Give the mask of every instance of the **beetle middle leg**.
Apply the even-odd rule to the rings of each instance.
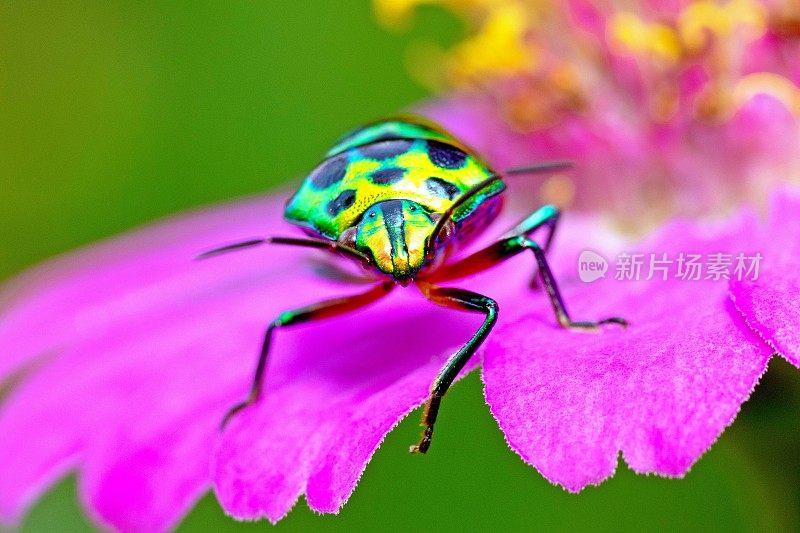
[[[442,398],[461,370],[484,341],[495,324],[497,319],[498,307],[496,302],[490,298],[467,290],[455,288],[441,288],[421,281],[418,286],[428,300],[442,306],[459,310],[482,313],[486,316],[481,326],[463,347],[454,355],[450,358],[432,383],[430,395],[425,407],[422,420],[424,430],[420,442],[409,449],[413,453],[426,453],[430,445],[434,426]]]
[[[526,250],[530,250],[535,257],[538,268],[538,273],[547,293],[559,324],[564,328],[579,329],[595,329],[604,324],[618,324],[624,326],[628,325],[627,321],[620,317],[611,317],[595,321],[575,321],[571,319],[545,255],[545,250],[536,242],[522,235],[516,235],[503,238],[493,244],[466,257],[450,265],[446,265],[426,278],[432,282],[439,282],[457,279],[486,270]]]
[[[266,330],[254,376],[249,393],[245,400],[235,405],[226,413],[221,424],[222,430],[234,415],[257,401],[261,395],[264,377],[272,335],[275,329],[323,319],[343,314],[365,306],[388,294],[394,287],[393,283],[387,282],[378,285],[363,293],[347,297],[342,297],[284,312],[271,322]]]

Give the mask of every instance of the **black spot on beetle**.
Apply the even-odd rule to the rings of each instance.
[[[333,200],[329,202],[326,208],[329,215],[335,217],[342,212],[348,209],[354,204],[356,195],[356,190],[349,189],[342,192]]]
[[[406,172],[406,168],[396,167],[386,167],[372,172],[369,176],[372,182],[379,185],[391,185],[396,183],[402,179]]]
[[[311,184],[317,189],[321,190],[327,188],[336,183],[340,182],[346,175],[348,167],[348,161],[346,155],[339,155],[323,163],[313,171],[310,177]]]
[[[440,197],[447,198],[451,200],[460,194],[461,191],[459,187],[445,180],[438,177],[429,177],[425,182],[425,187],[430,194]]]
[[[429,140],[427,143],[428,154],[430,159],[433,164],[441,168],[448,169],[457,169],[462,167],[466,164],[467,154],[461,150],[448,144],[433,140]]]
[[[407,152],[410,148],[413,142],[412,140],[404,139],[389,140],[376,142],[363,145],[358,148],[359,152],[365,157],[376,160],[383,160],[391,158]]]

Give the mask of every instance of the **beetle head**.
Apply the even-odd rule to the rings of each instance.
[[[350,228],[343,233],[339,240],[370,256],[376,268],[381,272],[392,277],[401,284],[409,283],[426,263],[426,246],[428,238],[435,225],[436,218],[428,213],[420,204],[410,200],[393,199],[379,202],[371,206],[364,214],[357,226]]]

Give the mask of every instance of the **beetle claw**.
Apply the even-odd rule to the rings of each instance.
[[[622,326],[623,328],[627,328],[629,324],[628,321],[620,317],[610,317],[595,322],[587,321],[567,321],[561,324],[564,328],[588,331],[594,331],[599,330],[602,325],[614,324]]]
[[[433,429],[433,425],[426,425],[426,426],[423,432],[423,435],[420,441],[417,445],[412,445],[409,449],[410,453],[420,453],[425,454],[428,450],[430,446],[432,438]]]
[[[234,405],[228,410],[224,416],[220,425],[220,431],[223,431],[232,418],[237,414],[247,407],[256,402],[258,398],[258,394],[251,393],[246,400]]]

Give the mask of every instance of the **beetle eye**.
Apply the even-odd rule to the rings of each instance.
[[[356,248],[357,227],[351,227],[342,232],[338,240],[340,243],[351,248]]]
[[[448,220],[445,224],[442,231],[439,235],[438,242],[445,242],[452,238],[455,233],[455,226],[452,220]]]

